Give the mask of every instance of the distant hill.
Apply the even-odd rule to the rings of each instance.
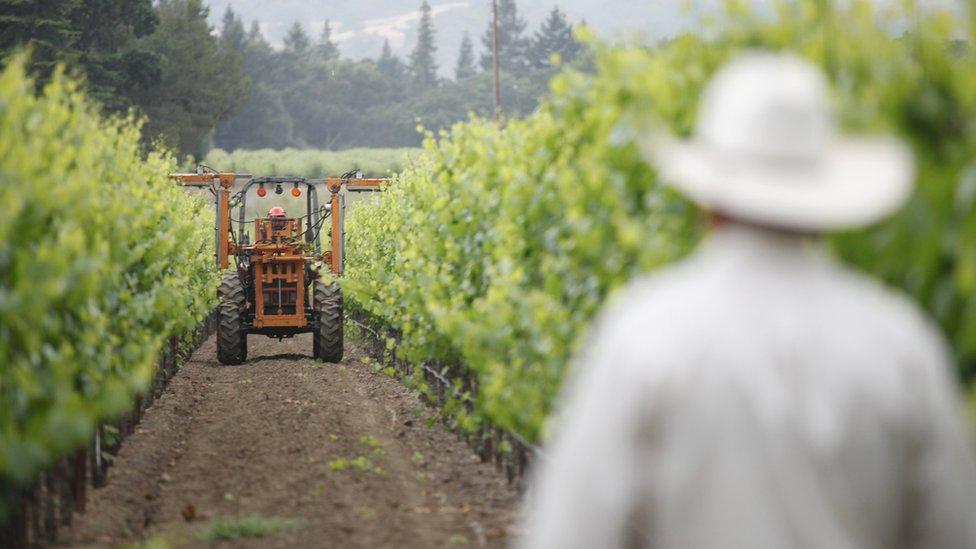
[[[414,44],[420,0],[208,0],[211,10],[211,20],[217,27],[228,5],[241,15],[249,27],[251,20],[259,21],[267,39],[273,44],[279,45],[289,26],[299,20],[313,38],[318,38],[326,18],[332,21],[333,35],[338,41],[344,56],[355,59],[379,56],[384,38],[389,38],[395,53],[405,57]],[[682,7],[690,5],[715,5],[717,0],[699,0],[692,2],[685,0],[518,0],[520,14],[529,22],[529,28],[533,33],[554,5],[558,5],[574,23],[584,20],[607,39],[638,33],[650,39],[666,37],[688,28],[696,20]],[[482,50],[481,37],[487,28],[490,15],[491,0],[431,0],[437,32],[438,60],[442,74],[451,74],[464,31],[469,32],[474,40],[479,56]]]

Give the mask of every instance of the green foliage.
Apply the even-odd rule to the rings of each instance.
[[[323,29],[319,42],[316,47],[317,54],[323,59],[328,61],[340,58],[340,51],[338,46],[332,39],[332,34],[331,21],[327,19],[324,24]]]
[[[222,18],[222,25],[220,33],[220,44],[224,47],[243,55],[246,49],[248,37],[244,27],[243,22],[232,9],[229,4]]]
[[[133,108],[150,119],[143,129],[145,143],[161,142],[185,154],[200,155],[209,145],[209,137],[217,122],[235,113],[247,98],[247,87],[240,70],[240,48],[219,47],[206,21],[207,10],[199,0],[71,0],[42,1],[0,0],[0,67],[14,51],[26,47],[30,50],[29,73],[36,76],[38,88],[48,81],[56,62],[65,63],[70,75],[76,75],[90,98],[111,114],[124,115]],[[241,45],[244,41],[243,25],[225,30],[223,43]]]
[[[20,0],[0,0],[0,53],[6,56],[17,48],[28,46],[32,48],[30,62],[31,70],[38,71],[43,78],[48,78],[58,58],[64,58],[66,52],[73,52],[71,46],[77,37],[77,30],[72,28],[71,15],[81,4],[80,0],[39,0],[31,2]]]
[[[123,113],[134,105],[135,98],[146,90],[159,84],[162,74],[162,62],[158,55],[141,47],[138,39],[151,34],[159,23],[151,0],[87,0],[79,3],[72,13],[72,27],[76,32],[76,39],[70,48],[60,51],[61,57],[73,50],[78,51],[77,65],[85,76],[87,94],[112,113]]]
[[[375,437],[371,435],[365,435],[361,436],[359,440],[361,444],[366,446],[370,448],[379,448],[380,444],[379,440]]]
[[[426,140],[423,154],[378,201],[353,210],[347,226],[347,272],[343,284],[350,303],[403,334],[401,356],[414,363],[431,362],[466,369],[477,380],[476,417],[538,440],[568,362],[580,345],[591,319],[609,294],[630,279],[682,256],[698,241],[697,211],[660,184],[633,144],[641,134],[662,125],[683,136],[691,132],[701,90],[711,74],[735,51],[756,47],[796,51],[825,68],[834,83],[842,122],[851,131],[895,131],[913,146],[918,158],[919,188],[911,204],[892,220],[874,229],[832,237],[840,255],[879,278],[906,291],[936,318],[951,339],[964,375],[972,375],[976,364],[976,85],[976,51],[953,40],[971,32],[943,14],[913,10],[878,13],[868,1],[781,3],[774,12],[756,16],[732,1],[723,20],[703,37],[686,34],[652,48],[640,46],[596,47],[596,75],[570,70],[551,81],[552,96],[535,115],[500,126],[476,119]],[[903,37],[893,38],[889,28],[909,28]]]
[[[497,5],[498,32],[497,43],[499,58],[499,64],[502,70],[520,76],[524,76],[530,71],[530,64],[528,54],[530,40],[525,34],[528,23],[519,15],[516,0],[498,0]],[[482,43],[484,50],[480,60],[482,70],[489,71],[493,67],[494,31],[494,23],[491,19],[482,38]]]
[[[247,95],[246,83],[241,76],[241,62],[240,54],[228,48],[220,47],[207,21],[208,10],[200,0],[160,0],[155,7],[160,21],[154,33],[140,42],[141,47],[160,56],[162,62],[160,83],[138,94],[138,102],[148,119],[145,129],[146,135],[179,152],[181,156],[190,155],[200,159],[209,147],[208,138],[217,123],[235,113]]]
[[[205,541],[232,540],[243,538],[261,538],[281,532],[298,530],[305,524],[301,520],[276,517],[265,517],[254,514],[236,518],[227,518],[221,517],[213,519],[205,529],[199,533],[198,539]]]
[[[135,92],[159,82],[159,60],[153,55],[138,48],[135,40],[152,32],[157,22],[151,0],[61,0],[47,1],[0,0],[0,55],[7,56],[16,48],[31,47],[29,71],[37,74],[39,83],[46,83],[58,61],[68,63],[86,77],[89,94],[113,112],[123,112],[133,104]]]
[[[259,27],[254,25],[241,46],[233,40],[224,41],[223,36],[235,37],[242,22],[232,12],[225,16],[221,40],[228,47],[233,47],[243,55],[244,72],[251,89],[249,99],[238,115],[219,125],[215,137],[216,145],[224,150],[299,147],[341,148],[361,144],[383,146],[417,141],[416,119],[408,112],[395,107],[404,96],[403,65],[387,50],[388,56],[378,63],[371,61],[355,62],[336,58],[338,52],[328,52],[325,44],[309,49],[298,34],[292,33],[299,44],[279,52],[272,49],[262,36]],[[300,54],[295,47],[304,48]],[[305,33],[300,25],[296,30]]]
[[[284,47],[286,52],[299,56],[303,56],[309,52],[311,45],[311,41],[300,22],[295,21],[284,39]]]
[[[465,33],[462,40],[455,68],[455,80],[460,81],[469,78],[475,74],[473,44],[469,34]]]
[[[354,458],[346,458],[342,457],[329,461],[328,465],[331,471],[336,472],[351,469],[366,471],[373,471],[373,463],[365,456],[361,455]]]
[[[546,70],[554,68],[553,58],[569,63],[575,60],[582,50],[582,46],[573,35],[573,28],[568,22],[564,13],[557,6],[552,9],[547,19],[533,38],[527,52],[529,64],[536,70]]]
[[[241,112],[217,126],[215,145],[226,150],[268,148],[326,148],[419,146],[424,136],[416,131],[418,124],[435,131],[448,127],[474,113],[485,117],[493,114],[492,73],[475,71],[473,46],[469,40],[462,45],[453,81],[438,77],[434,58],[436,31],[429,5],[425,16],[423,5],[415,49],[406,63],[392,53],[389,43],[384,43],[379,59],[342,60],[324,35],[318,46],[308,45],[309,39],[300,25],[292,30],[287,44],[300,43],[301,55],[292,44],[281,51],[273,50],[255,25],[242,43],[240,39],[243,22],[231,10],[225,15],[220,41],[243,55],[245,79],[249,82],[251,93]],[[524,116],[535,109],[555,69],[550,64],[550,54],[566,45],[568,27],[550,24],[540,31],[539,51],[546,63],[532,67],[527,52],[530,41],[525,35],[525,22],[516,14],[514,2],[502,2],[502,33],[509,37],[509,28],[517,27],[517,44],[504,49],[503,55],[519,50],[514,63],[503,62],[501,77],[502,111],[511,116]],[[576,51],[560,51],[566,61],[576,57]]]
[[[264,149],[260,150],[236,150],[229,153],[220,149],[210,151],[203,162],[219,170],[241,173],[250,173],[256,176],[299,176],[311,178],[319,178],[329,176],[338,176],[356,168],[362,169],[365,175],[381,177],[400,172],[408,166],[413,158],[420,154],[420,149],[376,149],[363,148],[340,151],[287,149],[281,150]]]
[[[139,126],[131,120],[103,120],[73,82],[56,72],[41,96],[34,96],[34,83],[26,76],[24,58],[17,58],[0,75],[0,200],[6,211],[0,219],[0,496],[8,495],[12,486],[29,481],[38,471],[91,438],[95,424],[129,411],[134,395],[146,389],[154,371],[158,352],[167,338],[187,334],[198,325],[213,306],[217,275],[213,257],[210,209],[173,185],[165,176],[175,165],[169,156],[159,153],[144,154],[140,146]]]
[[[435,39],[431,8],[427,0],[423,0],[420,10],[420,20],[417,35],[417,42],[410,56],[409,69],[414,87],[418,89],[430,88],[437,85],[437,68],[434,57],[436,50]]]
[[[328,465],[331,471],[336,472],[352,469],[371,472],[378,474],[385,474],[385,471],[380,467],[375,466],[371,460],[367,455],[359,455],[353,458],[342,457],[329,461]],[[368,450],[368,454],[374,457],[382,457],[385,453],[381,446],[380,440],[371,435],[364,435],[359,438],[359,443]],[[330,434],[330,440],[336,440],[332,434]]]
[[[392,50],[388,39],[385,39],[380,57],[377,61],[377,69],[386,77],[392,80],[399,80],[403,78],[406,72],[406,68],[399,58],[392,53]]]
[[[290,116],[285,107],[280,89],[272,83],[270,73],[273,54],[271,47],[264,39],[256,20],[248,33],[243,32],[244,26],[239,16],[228,6],[224,16],[220,36],[221,47],[229,51],[236,52],[243,60],[242,77],[249,82],[248,100],[237,114],[219,124],[216,129],[214,139],[219,146],[231,150],[239,148],[284,147],[292,143],[294,127]],[[257,75],[267,75],[259,79]]]

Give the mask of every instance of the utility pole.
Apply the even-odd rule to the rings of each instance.
[[[500,72],[498,30],[498,13],[497,0],[492,0],[493,24],[492,23],[493,47],[493,60],[494,82],[494,114],[496,122],[499,119],[501,111],[500,80]]]

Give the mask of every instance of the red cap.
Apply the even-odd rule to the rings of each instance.
[[[277,206],[271,208],[269,212],[269,217],[285,217],[286,213],[283,207]]]

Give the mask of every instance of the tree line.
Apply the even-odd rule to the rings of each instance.
[[[304,147],[338,149],[356,146],[387,147],[419,145],[418,124],[435,132],[473,114],[492,115],[492,31],[490,23],[481,39],[482,51],[477,53],[471,36],[464,36],[451,79],[441,77],[435,58],[437,38],[430,4],[422,1],[416,42],[407,58],[397,57],[387,41],[378,59],[352,60],[343,57],[327,21],[320,36],[313,37],[296,21],[279,49],[268,43],[255,20],[249,27],[228,7],[217,33],[208,22],[209,8],[199,0],[0,0],[0,60],[25,47],[30,51],[30,69],[42,86],[60,62],[86,83],[87,91],[110,114],[136,113],[146,118],[143,139],[200,159],[213,146],[226,149]],[[498,40],[504,115],[521,116],[533,110],[559,63],[584,63],[584,48],[573,38],[572,26],[557,6],[538,29],[531,33],[514,0],[498,0]]]
[[[207,21],[208,9],[200,0],[0,0],[0,63],[5,64],[11,53],[27,48],[30,52],[30,70],[41,87],[49,80],[58,62],[85,82],[87,93],[99,103],[107,114],[125,115],[131,110],[147,119],[143,132],[145,142],[157,143],[186,155],[201,157],[211,144],[213,130],[218,123],[231,117],[246,103],[248,85],[242,74],[242,61],[239,55],[220,44]]]
[[[268,44],[255,20],[247,31],[241,18],[229,8],[224,16],[220,35],[223,46],[241,54],[251,93],[243,111],[218,126],[214,143],[223,149],[300,147],[341,148],[356,146],[398,147],[419,145],[418,123],[434,132],[466,118],[470,112],[487,116],[493,113],[491,35],[490,25],[481,39],[484,51],[477,57],[471,36],[464,36],[453,72],[454,78],[442,78],[435,57],[438,45],[430,6],[426,0],[421,4],[417,37],[411,52],[404,60],[393,54],[389,41],[384,42],[380,58],[356,61],[343,58],[327,20],[320,36],[312,38],[298,21],[285,36],[283,49],[277,51]],[[527,23],[519,14],[515,0],[499,0],[499,52],[502,74],[502,110],[517,117],[534,110],[555,68],[554,60],[571,63],[579,58],[583,47],[573,38],[572,26],[558,6],[553,8],[547,20],[533,35],[528,32]]]

